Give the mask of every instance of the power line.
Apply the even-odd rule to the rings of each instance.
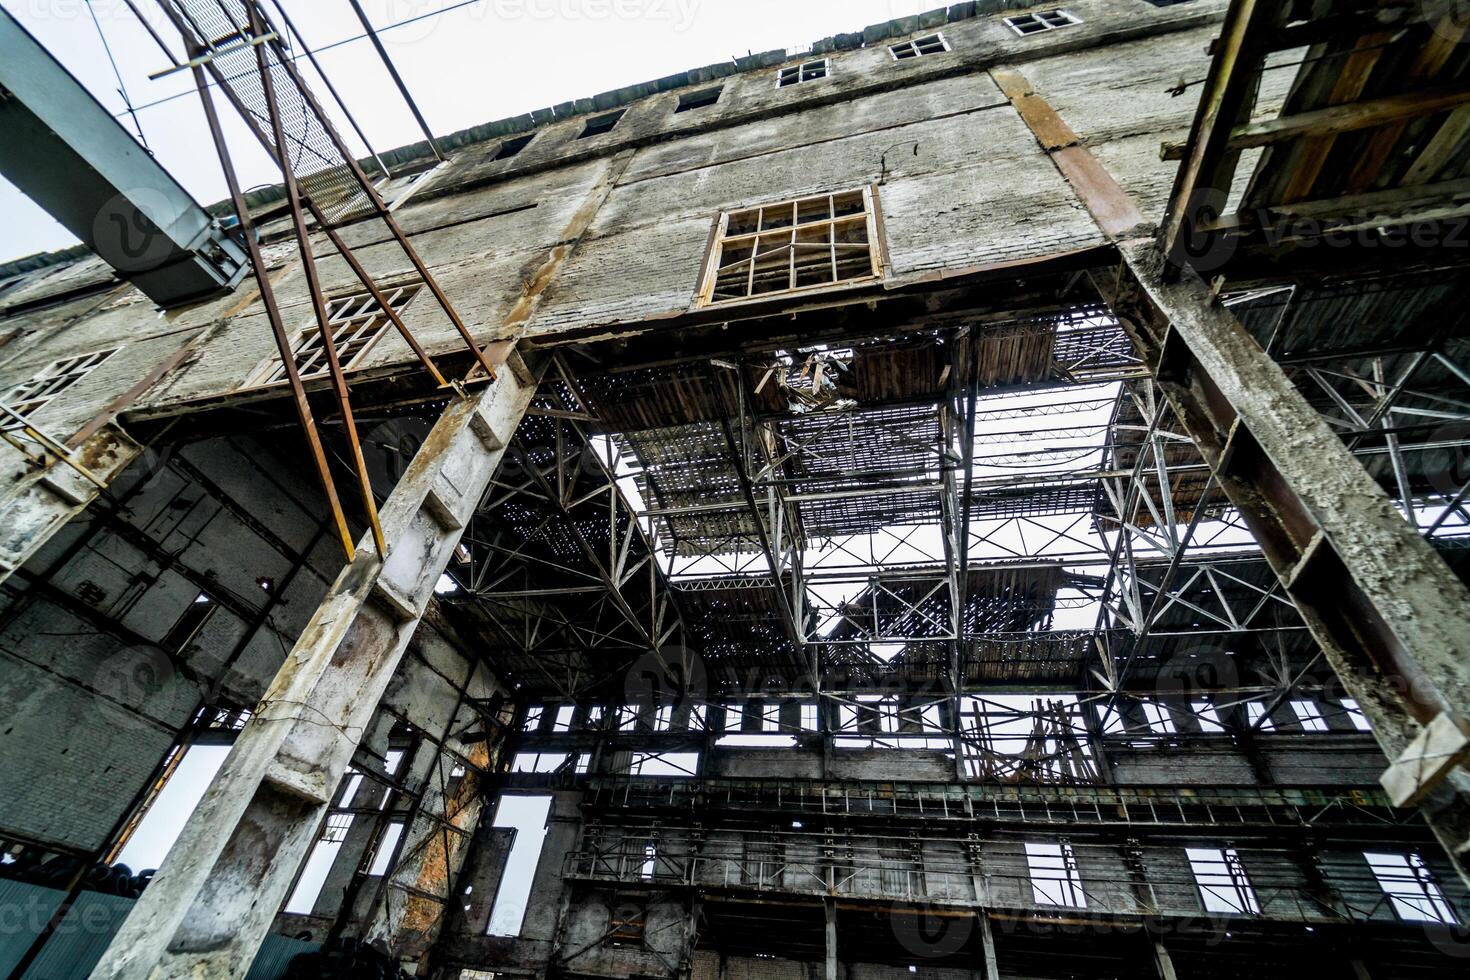
[[[118,84],[118,91],[126,108],[126,114],[130,115],[137,131],[138,137],[144,148],[150,150],[139,119],[132,103],[125,84],[107,38],[98,18],[91,0],[87,0],[86,5],[93,23],[113,71]]]

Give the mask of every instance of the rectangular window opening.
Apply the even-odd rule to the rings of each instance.
[[[609,133],[615,128],[626,113],[627,109],[622,109],[592,118],[587,121],[578,139],[585,139],[600,136]]]
[[[890,51],[895,60],[908,60],[946,52],[950,50],[949,43],[942,33],[937,33],[891,46]]]
[[[200,591],[159,643],[164,649],[174,653],[182,653],[194,640],[218,608],[218,603],[208,594]]]
[[[703,304],[718,304],[878,279],[883,274],[877,246],[877,217],[870,190],[862,189],[781,202],[722,214],[715,246],[700,294]]]
[[[681,113],[707,107],[717,104],[723,92],[723,86],[714,88],[706,89],[681,95],[675,113]]]
[[[1317,704],[1310,701],[1295,700],[1290,702],[1292,710],[1304,731],[1313,732],[1328,732],[1329,727]]]
[[[1211,701],[1193,701],[1190,706],[1202,733],[1215,734],[1224,732],[1224,727],[1220,720],[1218,711]]]
[[[785,87],[826,78],[830,73],[830,59],[823,59],[791,66],[781,69],[778,75],[778,87]]]
[[[576,709],[575,705],[562,705],[557,709],[552,728],[553,732],[562,733],[570,731]]]
[[[1075,25],[1082,23],[1081,18],[1065,10],[1057,9],[1049,11],[1039,12],[1005,18],[1004,22],[1018,35],[1025,36]]]
[[[1073,849],[1069,843],[1047,844],[1027,842],[1025,848],[1035,902],[1040,905],[1086,908],[1087,904]]]
[[[1259,701],[1251,701],[1246,703],[1247,714],[1251,725],[1255,725],[1259,721],[1259,732],[1275,732],[1275,723],[1266,713],[1266,704]]]
[[[1349,720],[1358,732],[1371,732],[1373,729],[1359,702],[1351,698],[1342,698],[1339,703],[1347,713]]]
[[[1236,851],[1232,849],[1187,848],[1186,852],[1206,910],[1210,912],[1249,915],[1256,915],[1261,912],[1257,897]]]
[[[552,800],[551,796],[504,796],[497,807],[493,826],[499,828],[513,828],[516,833],[493,904],[488,935],[512,937],[520,934],[546,834]]]
[[[510,159],[518,155],[529,146],[535,137],[534,133],[508,139],[502,142],[490,159],[496,161]]]
[[[1364,852],[1364,856],[1384,894],[1388,897],[1396,914],[1403,921],[1457,924],[1457,919],[1434,876],[1420,854],[1413,852],[1405,855]]]

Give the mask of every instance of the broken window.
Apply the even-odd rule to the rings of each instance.
[[[522,729],[527,732],[533,732],[539,729],[544,715],[544,706],[530,706],[527,710],[525,721]]]
[[[1085,908],[1087,903],[1072,846],[1065,842],[1050,844],[1027,842],[1025,848],[1035,903],[1043,905]]]
[[[219,606],[217,602],[206,593],[200,591],[159,643],[167,651],[174,653],[182,653],[200,632]]]
[[[342,297],[328,298],[326,305],[328,324],[338,361],[344,371],[353,369],[361,362],[391,326],[391,320],[371,294],[365,292]],[[293,357],[299,376],[305,379],[323,376],[329,372],[322,332],[314,325],[300,332],[293,346]],[[380,290],[388,301],[393,311],[401,314],[422,287],[417,282]],[[285,365],[276,360],[269,366],[267,375],[256,383],[264,384],[280,382],[287,378]]]
[[[706,107],[716,104],[722,95],[723,87],[706,89],[681,95],[675,113],[681,113]]]
[[[716,244],[701,295],[704,303],[720,303],[875,279],[883,274],[877,247],[877,223],[871,190],[864,189],[789,201],[727,213],[720,217]]]
[[[603,135],[612,131],[618,124],[627,111],[625,108],[589,119],[578,139],[584,139]]]
[[[536,134],[532,133],[523,136],[511,138],[502,142],[490,159],[496,161],[509,159],[518,155],[529,146],[534,139]]]
[[[563,705],[558,708],[553,722],[552,731],[562,733],[570,731],[576,709],[574,705]]]
[[[1399,918],[1406,921],[1457,924],[1457,919],[1434,876],[1420,854],[1412,852],[1405,855],[1364,852],[1365,857],[1380,887],[1389,900]]]
[[[1062,28],[1082,23],[1082,19],[1065,10],[1058,9],[1005,18],[1005,22],[1016,34],[1024,36]]]
[[[10,410],[0,420],[0,430],[18,429],[22,423],[13,415],[28,418],[59,394],[71,387],[117,352],[119,347],[92,353],[58,360],[44,368],[34,377],[16,386],[5,396],[4,403]]]
[[[778,76],[778,87],[784,87],[825,78],[830,74],[830,58],[782,68]]]
[[[941,32],[891,46],[890,51],[895,60],[907,60],[930,55],[942,53],[950,50],[950,46]]]
[[[1260,913],[1260,906],[1256,895],[1235,849],[1186,848],[1186,852],[1206,910],[1212,912],[1255,915]]]
[[[637,897],[619,899],[611,910],[605,943],[614,946],[631,946],[640,947],[644,945],[646,909]]]

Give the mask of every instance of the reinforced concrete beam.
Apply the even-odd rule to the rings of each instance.
[[[336,788],[391,679],[472,514],[476,510],[537,387],[530,372],[505,369],[490,386],[450,403],[380,511],[388,548],[380,560],[370,537],[365,537],[311,619],[152,883],[133,909],[92,975],[95,980],[244,977],[313,843]]]
[[[1098,276],[1098,283],[1225,492],[1250,527],[1271,567],[1348,691],[1362,706],[1386,755],[1400,759],[1430,725],[1462,725],[1470,701],[1470,593],[1276,364],[1191,269],[1180,270],[1172,281],[1166,276],[1163,250],[1150,238],[1120,242],[1121,264],[1114,279]],[[1467,881],[1467,852],[1470,848],[1470,773],[1444,766],[1434,773],[1439,785],[1420,785],[1421,809]]]

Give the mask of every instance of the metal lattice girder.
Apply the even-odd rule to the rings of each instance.
[[[465,526],[476,509],[535,390],[535,380],[504,369],[492,386],[449,405],[381,510],[388,546],[384,560],[366,545],[340,575],[309,622],[150,887],[135,906],[92,975],[107,980],[169,980],[180,977],[244,976],[318,834],[319,823],[453,553]]]
[[[1405,522],[1393,502],[1267,354],[1192,270],[1184,270],[1176,283],[1165,281],[1163,255],[1152,240],[1133,240],[1119,245],[1123,261],[1116,281],[1098,282],[1147,360],[1186,430],[1194,439],[1223,490],[1247,521],[1265,556],[1350,694],[1361,703],[1386,754],[1396,760],[1436,718],[1456,719],[1470,704],[1470,593],[1418,531]],[[1464,875],[1470,839],[1470,775],[1455,770],[1424,804],[1427,817]]]

